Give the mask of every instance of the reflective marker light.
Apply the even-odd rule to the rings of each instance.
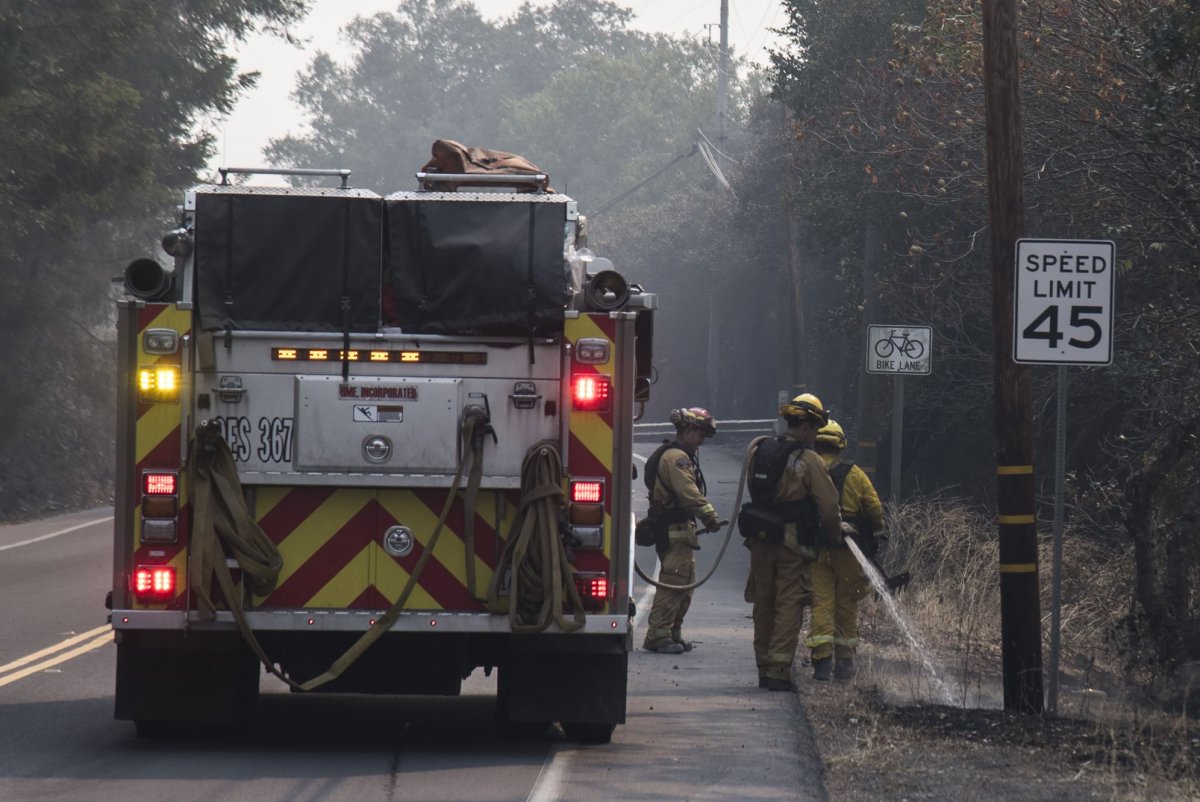
[[[608,376],[593,374],[579,374],[572,379],[572,395],[573,409],[581,411],[606,411],[610,408],[611,386],[611,380]]]
[[[146,329],[143,335],[143,350],[150,354],[174,354],[178,349],[179,340],[178,333],[172,329],[156,328]]]
[[[584,608],[588,610],[597,610],[604,606],[608,598],[609,586],[608,578],[602,574],[586,574],[576,573],[574,580]]]
[[[180,367],[175,365],[158,365],[139,368],[138,379],[138,391],[139,399],[143,402],[161,402],[178,401],[180,382]]]
[[[174,596],[176,585],[174,568],[166,566],[138,566],[134,572],[133,583],[133,588],[135,596],[141,599],[168,599]]]
[[[601,503],[603,499],[603,491],[604,483],[600,480],[580,480],[570,482],[570,499],[572,503]]]

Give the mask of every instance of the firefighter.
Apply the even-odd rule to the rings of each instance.
[[[701,407],[672,410],[670,418],[676,429],[675,440],[662,446],[646,463],[649,471],[653,462],[655,471],[650,496],[651,507],[660,509],[657,514],[667,521],[666,543],[658,549],[660,564],[659,580],[660,585],[686,585],[694,583],[696,575],[694,551],[700,549],[695,518],[700,518],[708,532],[719,528],[721,521],[713,505],[706,498],[706,487],[698,457],[698,449],[705,439],[716,435],[716,421],[710,413]],[[694,643],[683,639],[681,628],[693,594],[692,589],[680,590],[658,587],[649,616],[643,650],[668,654],[679,654],[693,650]]]
[[[855,676],[854,658],[858,642],[858,601],[866,595],[868,586],[863,568],[844,541],[839,545],[822,549],[817,560],[812,564],[813,601],[810,631],[805,643],[810,648],[815,681],[828,681],[831,673],[837,680],[849,680]],[[839,457],[847,441],[843,429],[836,421],[831,420],[817,432],[815,449],[824,461],[839,492],[844,536],[853,538],[868,559],[876,550],[874,534],[883,529],[883,506],[867,474],[859,467]]]
[[[760,687],[776,691],[796,691],[789,675],[798,646],[804,598],[808,591],[806,576],[807,562],[817,557],[816,542],[840,539],[840,521],[836,491],[822,461],[812,449],[818,429],[827,422],[828,417],[820,400],[814,394],[804,393],[781,406],[779,412],[788,425],[783,441],[792,447],[775,490],[774,504],[783,505],[807,501],[816,514],[806,520],[792,520],[784,525],[780,539],[746,538],[746,545],[751,553],[750,569],[753,581],[753,599],[754,647]]]

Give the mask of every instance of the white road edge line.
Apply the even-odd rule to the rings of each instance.
[[[561,790],[568,771],[572,752],[562,752],[557,742],[552,747],[529,795],[526,802],[558,802],[561,796]],[[635,603],[636,611],[633,627],[634,633],[643,625],[647,616],[654,590],[653,585],[647,585]],[[634,454],[635,459],[645,463],[646,457]]]
[[[108,522],[113,520],[114,516],[108,516],[83,523],[27,540],[11,544],[0,546],[0,551],[11,549],[43,541],[84,528],[98,524]]]

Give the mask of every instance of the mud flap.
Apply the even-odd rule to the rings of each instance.
[[[507,722],[560,722],[610,724],[625,723],[628,655],[623,649],[620,653],[530,651],[513,651],[499,671],[498,715]]]
[[[235,632],[232,636],[173,638],[171,642],[133,632],[123,632],[118,644],[115,701],[115,718],[120,720],[182,722],[233,722],[247,717],[257,701],[260,673],[260,662]]]

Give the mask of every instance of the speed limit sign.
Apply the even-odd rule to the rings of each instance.
[[[1115,248],[1113,241],[1022,239],[1017,241],[1014,302],[1013,361],[1019,363],[1042,364],[1106,365],[1112,362],[1112,333]]]

